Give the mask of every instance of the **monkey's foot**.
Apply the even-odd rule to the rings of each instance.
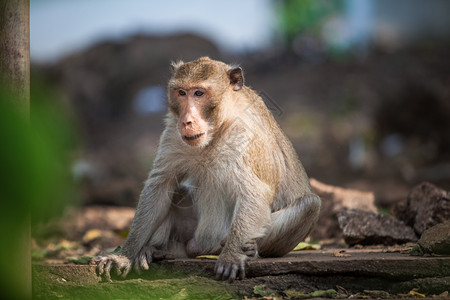
[[[245,255],[247,255],[250,259],[254,259],[259,257],[258,252],[257,242],[256,239],[250,239],[241,245],[241,249]],[[223,239],[221,243],[222,248],[224,247],[226,243],[226,239]]]
[[[107,256],[101,256],[95,257],[91,260],[91,264],[97,264],[96,271],[97,275],[102,277],[103,280],[111,282],[111,269],[114,269],[117,275],[125,278],[131,269],[132,262],[128,257],[118,254],[111,254]]]
[[[215,266],[215,272],[217,280],[228,280],[231,284],[237,277],[241,280],[245,278],[245,261],[247,258],[247,256],[242,254],[226,253],[222,252]]]
[[[256,239],[251,239],[243,244],[241,248],[245,255],[252,259],[258,258],[258,249]]]
[[[149,264],[154,261],[167,260],[175,259],[174,255],[171,252],[158,249],[152,246],[146,246],[141,249],[138,255],[134,260],[133,265],[133,269],[137,274],[141,274],[143,270],[149,270]]]

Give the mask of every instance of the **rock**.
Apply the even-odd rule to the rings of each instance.
[[[370,289],[370,294],[379,297],[375,291],[384,290],[394,295],[398,293],[406,294],[414,288],[427,295],[440,294],[448,290],[450,283],[450,256],[432,257],[416,257],[398,252],[369,251],[365,249],[350,249],[352,257],[334,257],[332,254],[335,249],[325,249],[321,251],[303,251],[290,253],[284,257],[272,258],[260,258],[248,260],[245,279],[236,281],[232,284],[213,280],[215,261],[204,259],[185,259],[165,260],[152,264],[150,270],[144,272],[140,275],[130,273],[125,281],[113,272],[114,284],[99,284],[102,278],[97,275],[95,265],[87,265],[40,263],[33,263],[33,299],[109,299],[113,295],[128,300],[132,294],[134,299],[171,299],[185,287],[201,292],[210,286],[221,286],[236,289],[239,293],[234,297],[225,297],[222,290],[216,293],[189,295],[184,299],[215,299],[242,298],[253,293],[255,286],[265,285],[262,291],[269,289],[279,292],[295,289],[304,293],[309,293],[319,290],[336,289],[336,284],[352,294]],[[98,295],[86,294],[93,289],[99,291]],[[156,294],[157,289],[167,294]]]
[[[424,231],[421,237],[418,242],[418,246],[419,245],[423,253],[436,254],[446,255],[450,255],[450,220],[443,223],[434,226]]]
[[[390,245],[418,241],[413,229],[402,222],[394,218],[371,212],[359,210],[344,210],[337,213],[339,225],[342,231],[345,242],[350,245],[360,244],[365,245],[380,244]]]
[[[365,192],[352,189],[346,189],[339,187],[328,185],[318,181],[312,178],[310,181],[313,193],[317,194],[322,199],[322,205],[318,223],[311,235],[315,239],[337,238],[341,237],[342,233],[339,227],[336,215],[339,211],[346,210],[355,209],[372,212],[377,212],[376,208],[374,204],[375,200],[374,194],[371,192]]]
[[[428,182],[424,182],[413,188],[407,198],[406,202],[400,204],[395,207],[394,211],[397,218],[409,226],[413,227],[417,235],[421,235],[426,229],[450,219],[450,193]]]

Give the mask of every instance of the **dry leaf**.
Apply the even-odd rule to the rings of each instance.
[[[418,292],[414,289],[410,291],[409,294],[410,295],[416,296],[421,298],[425,298],[426,297],[425,294],[420,293]]]
[[[333,254],[334,257],[349,257],[352,255],[345,253],[345,250],[337,250],[339,251],[335,251]]]
[[[87,231],[82,238],[83,243],[87,244],[88,243],[102,236],[102,231],[98,229],[91,229]]]

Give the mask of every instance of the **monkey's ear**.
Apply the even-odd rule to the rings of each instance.
[[[175,62],[173,60],[170,64],[170,65],[172,73],[175,73],[182,64],[183,66],[184,62],[181,60],[179,60]]]
[[[237,68],[233,68],[227,71],[227,74],[230,80],[230,84],[234,85],[233,90],[236,91],[240,90],[244,84],[244,78],[242,68],[238,67]]]

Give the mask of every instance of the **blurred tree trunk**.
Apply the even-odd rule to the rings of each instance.
[[[30,106],[30,46],[29,13],[29,0],[0,0],[0,87],[7,96],[0,100],[1,101],[9,101],[28,117]],[[3,278],[2,284],[6,286],[13,295],[5,295],[16,299],[31,299],[31,235],[30,214],[27,212],[28,217],[22,222],[19,222],[21,228],[16,228],[17,238],[18,242],[8,241],[8,245],[2,245],[1,247],[12,248],[5,253],[11,252],[11,257],[2,257],[1,259],[4,263],[12,264],[16,271],[14,274],[7,274],[8,278]],[[27,208],[17,207],[18,210]],[[6,201],[14,201],[12,198]],[[15,212],[7,212],[11,214]]]
[[[7,88],[11,95],[10,99],[14,99],[15,104],[28,115],[29,113],[30,77],[30,60],[29,55],[30,51],[29,36],[29,0],[0,0],[0,80],[2,88]]]

